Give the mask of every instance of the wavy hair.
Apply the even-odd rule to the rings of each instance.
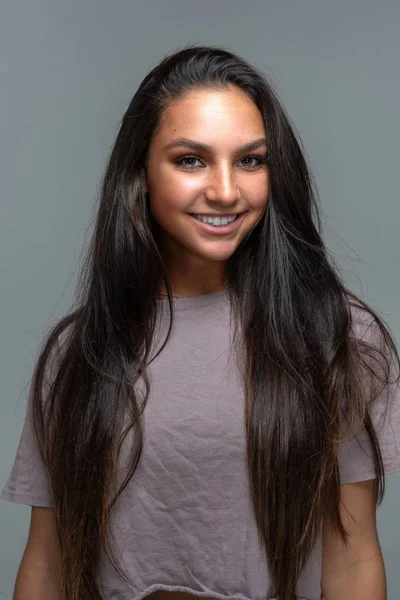
[[[344,440],[341,424],[346,419],[352,436],[365,427],[372,446],[378,482],[376,504],[383,502],[385,475],[378,439],[367,408],[371,398],[362,383],[371,374],[385,385],[390,379],[389,353],[400,364],[395,342],[380,317],[363,301],[347,289],[321,237],[321,222],[313,180],[295,129],[266,76],[242,58],[221,47],[190,45],[166,56],[141,82],[124,114],[103,175],[93,233],[80,272],[73,306],[51,329],[41,346],[34,374],[33,399],[34,430],[48,474],[53,505],[57,519],[62,555],[62,590],[67,600],[101,600],[103,596],[97,579],[100,553],[104,551],[119,574],[126,579],[110,543],[110,511],[139,464],[143,442],[142,415],[151,386],[147,371],[157,315],[158,294],[162,280],[167,288],[170,325],[161,353],[169,338],[173,322],[172,290],[158,242],[158,226],[151,213],[146,195],[145,178],[149,145],[169,104],[194,88],[223,90],[233,85],[245,92],[262,114],[269,146],[271,191],[264,216],[225,263],[235,342],[245,383],[245,410],[249,483],[260,545],[265,550],[271,581],[270,592],[280,600],[294,599],[296,582],[313,549],[324,517],[328,517],[345,542],[348,535],[340,518],[340,484],[337,456],[338,445]],[[371,318],[383,343],[367,344],[352,335],[351,307],[357,306]],[[116,485],[119,452],[127,433],[134,428],[135,433],[128,473],[120,486]],[[48,365],[58,346],[57,368],[51,380],[46,380]],[[134,385],[142,377],[146,392],[140,403]],[[43,382],[49,383],[45,403]]]

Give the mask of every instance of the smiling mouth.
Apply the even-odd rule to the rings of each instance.
[[[245,217],[245,212],[234,214],[235,218],[231,219],[227,222],[221,222],[221,218],[217,216],[217,220],[211,223],[207,221],[200,218],[195,214],[188,213],[196,222],[201,229],[210,234],[221,235],[225,235],[230,234],[236,231]]]
[[[222,214],[210,214],[192,213],[188,213],[192,216],[197,216],[209,218],[229,218],[235,216],[235,217],[239,216],[245,212],[246,211],[243,211],[238,213]]]
[[[191,214],[192,217],[204,224],[225,227],[236,221],[239,217],[239,214],[221,217],[213,217],[194,214]],[[226,221],[222,224],[223,219]]]

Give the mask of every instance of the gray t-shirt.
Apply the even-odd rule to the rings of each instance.
[[[263,600],[268,586],[268,574],[264,557],[260,553],[246,474],[245,438],[242,382],[231,353],[229,297],[227,289],[195,297],[174,299],[173,306],[175,319],[171,337],[166,347],[150,365],[151,391],[144,413],[144,449],[138,468],[112,511],[112,527],[119,553],[132,581],[130,586],[119,577],[104,554],[101,559],[101,579],[108,600],[140,600],[156,590],[187,592],[201,596],[212,596],[221,600]],[[47,480],[32,434],[29,406],[29,395],[25,421],[14,464],[0,499],[32,506],[51,506]],[[400,471],[400,387],[396,384],[389,387],[389,408],[383,422],[382,402],[376,402],[373,417],[379,436],[386,473]],[[373,462],[367,437],[360,434],[359,438],[342,446],[339,455],[341,483],[354,482],[374,478]],[[322,539],[320,535],[313,553],[298,582],[296,596],[304,600],[319,600],[321,596]],[[168,302],[159,300],[160,314],[158,340],[162,342],[168,326]],[[360,336],[365,334],[366,322],[353,310],[354,332]],[[127,435],[121,456],[122,466],[133,438]]]

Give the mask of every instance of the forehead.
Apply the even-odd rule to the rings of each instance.
[[[233,143],[244,143],[264,134],[265,130],[263,119],[261,114],[254,102],[242,90],[232,87],[225,90],[201,89],[195,89],[190,91],[183,97],[172,102],[165,110],[157,133],[153,142],[163,143],[175,137],[185,136],[194,138],[199,141],[211,143],[218,139],[222,140],[232,139]]]

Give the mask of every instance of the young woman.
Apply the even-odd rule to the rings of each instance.
[[[16,582],[15,599],[130,600],[195,597],[237,600],[279,599],[374,600],[385,599],[385,571],[376,528],[376,507],[382,502],[386,474],[400,470],[400,414],[399,357],[394,340],[376,312],[346,288],[322,240],[314,184],[294,128],[266,77],[239,56],[218,47],[189,46],[164,58],[143,80],[125,113],[105,174],[91,247],[79,281],[76,306],[47,335],[35,366],[24,426],[15,462],[1,498],[33,507],[29,537]]]

